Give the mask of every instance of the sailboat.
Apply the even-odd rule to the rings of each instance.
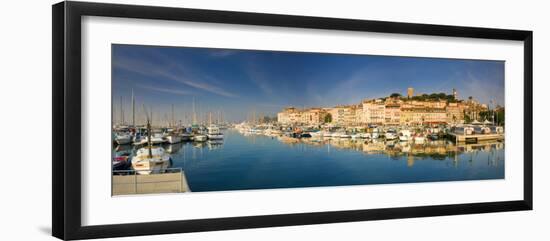
[[[147,136],[148,146],[141,148],[137,151],[136,156],[132,160],[132,167],[138,174],[145,175],[153,173],[161,173],[165,171],[170,165],[171,159],[170,155],[165,151],[165,149],[159,146],[153,146],[151,135],[151,127],[149,119],[147,119]]]

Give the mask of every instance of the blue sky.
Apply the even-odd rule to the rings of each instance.
[[[472,96],[483,103],[487,103],[491,100],[504,106],[504,61],[466,60],[338,54],[197,48],[121,45],[112,45],[112,92],[115,109],[115,120],[120,119],[120,100],[121,96],[126,121],[130,115],[131,92],[133,88],[136,98],[137,120],[142,118],[142,104],[153,108],[154,117],[158,121],[171,117],[171,106],[174,105],[175,118],[187,122],[191,117],[193,98],[197,113],[203,116],[210,112],[215,113],[221,112],[226,120],[235,121],[244,120],[252,112],[273,116],[285,106],[309,107],[321,106],[326,107],[341,104],[359,103],[362,99],[388,96],[395,92],[405,95],[408,87],[413,87],[416,93],[450,92],[455,87],[462,100]]]

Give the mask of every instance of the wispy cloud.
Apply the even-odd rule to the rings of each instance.
[[[167,93],[179,95],[193,95],[193,93],[189,91],[182,90],[176,89],[163,88],[150,86],[142,85],[136,85],[139,87],[145,89],[150,90]]]
[[[254,61],[250,62],[248,62],[245,68],[246,73],[248,76],[251,82],[257,86],[260,90],[266,94],[271,95],[273,95],[274,91],[270,83],[270,80],[267,79],[266,75]]]
[[[205,76],[197,76],[200,74],[195,74],[190,77],[190,71],[182,66],[177,64],[175,60],[171,61],[167,59],[163,59],[162,62],[167,63],[172,63],[169,65],[160,65],[153,63],[142,61],[138,61],[130,58],[120,57],[113,63],[115,68],[119,68],[124,70],[151,77],[161,77],[172,80],[185,85],[204,91],[227,97],[234,98],[239,97],[238,95],[212,84],[207,83],[205,79],[212,78]],[[196,80],[192,80],[192,78],[196,79],[200,79],[200,81]]]

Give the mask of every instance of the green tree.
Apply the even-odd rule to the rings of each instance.
[[[467,114],[466,114],[464,110],[464,121],[467,125],[468,124],[472,122],[471,117]]]
[[[390,97],[395,98],[401,97],[401,94],[399,93],[392,93],[390,96]]]
[[[497,123],[499,125],[504,125],[505,123],[505,111],[503,108],[498,110],[495,113],[495,123]]]
[[[455,95],[447,95],[445,98],[448,102],[453,103],[457,101],[454,96]]]
[[[329,112],[324,118],[324,123],[328,123],[332,122],[332,116]]]

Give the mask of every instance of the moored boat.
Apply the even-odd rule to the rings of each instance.
[[[218,127],[214,125],[210,125],[207,129],[207,135],[208,139],[213,140],[218,140],[223,139],[223,135]]]
[[[187,141],[192,140],[190,139],[194,136],[192,134],[185,132],[184,133],[180,133],[179,135],[181,139],[181,141]]]
[[[208,137],[207,135],[201,134],[196,134],[193,139],[196,142],[203,142],[207,141]]]
[[[422,134],[418,134],[414,136],[414,143],[417,144],[423,144],[425,141],[425,136]]]
[[[410,130],[405,130],[407,129],[399,131],[399,140],[402,141],[406,142],[412,140],[412,134]]]
[[[132,160],[132,167],[137,173],[142,175],[147,174],[164,172],[169,166],[170,162],[170,155],[166,152],[164,148],[158,146],[154,146],[150,145],[139,149],[136,154],[136,155]]]
[[[182,141],[182,139],[180,135],[177,135],[173,133],[170,134],[165,136],[166,140],[168,143],[173,144],[178,143]]]
[[[388,140],[394,140],[398,138],[398,136],[395,130],[393,129],[389,129],[389,130],[385,132],[385,139]]]
[[[120,145],[130,144],[132,142],[133,138],[131,134],[127,133],[117,133],[115,136],[115,142]]]
[[[138,150],[135,157],[132,160],[132,167],[138,174],[145,175],[153,173],[162,173],[169,167],[171,159],[169,154],[165,150],[164,148],[157,146],[153,146],[153,137],[151,137],[151,130],[149,120],[147,122],[148,135],[147,138],[148,142],[147,143],[148,145],[139,149]]]

